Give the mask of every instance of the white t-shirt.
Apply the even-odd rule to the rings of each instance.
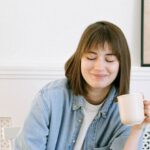
[[[84,142],[84,139],[86,135],[88,128],[96,115],[98,112],[98,111],[102,105],[103,104],[95,105],[91,104],[85,100],[85,104],[83,108],[84,116],[84,118],[79,132],[75,145],[74,150],[82,150],[82,146]]]

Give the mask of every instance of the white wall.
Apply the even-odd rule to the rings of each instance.
[[[117,0],[113,1],[107,0],[78,0],[74,1],[66,0],[61,1],[55,0],[6,0],[4,1],[0,1],[0,116],[8,116],[12,117],[15,126],[21,126],[27,113],[29,110],[32,100],[39,89],[48,82],[54,79],[63,77],[64,75],[63,66],[66,60],[75,50],[81,35],[84,29],[93,22],[101,20],[106,20],[111,21],[118,25],[122,29],[126,36],[131,50],[132,62],[133,67],[132,74],[131,91],[142,91],[146,97],[150,97],[149,91],[150,87],[150,69],[140,67],[140,50],[141,6],[141,0]]]
[[[35,68],[37,67],[26,67],[28,68],[22,67],[18,67],[0,68],[0,117],[11,117],[14,126],[21,126],[30,108],[32,102],[36,93],[46,84],[52,80],[64,77],[64,73],[63,69],[55,66],[48,68],[50,67],[45,68],[41,67]]]
[[[127,38],[131,50],[132,58],[132,63],[135,67],[140,65],[140,41],[141,11],[141,0],[114,0],[116,1],[108,0],[77,0],[73,1],[67,0],[59,1],[61,0],[1,0],[0,3],[0,65],[14,66],[19,65],[23,66],[53,64],[60,65],[64,64],[66,60],[74,51],[78,43],[80,37],[83,31],[87,26],[93,22],[101,20],[106,20],[111,21],[118,25],[124,32]]]

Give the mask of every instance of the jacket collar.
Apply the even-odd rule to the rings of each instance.
[[[74,95],[73,98],[73,102],[72,109],[75,110],[79,109],[79,108],[84,106],[84,99],[83,101],[84,97],[82,96],[78,96]]]
[[[103,118],[106,118],[107,114],[107,113],[109,110],[109,108],[113,102],[115,97],[117,96],[117,91],[115,87],[116,86],[112,86],[107,96],[104,101],[104,102],[97,115],[96,118],[98,118],[102,115]],[[72,109],[75,110],[79,109],[79,108],[84,106],[84,97],[79,95],[79,96],[74,95],[73,98],[73,102]]]
[[[106,98],[105,99],[103,104],[98,113],[97,117],[95,118],[99,118],[102,114],[103,119],[104,118],[108,117],[107,116],[107,112],[108,114],[109,109],[114,102],[114,100],[116,97],[118,92],[117,91],[115,87],[116,86],[112,86]]]

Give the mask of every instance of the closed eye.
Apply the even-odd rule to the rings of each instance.
[[[110,55],[106,56],[105,60],[108,62],[113,62],[117,60],[117,57],[114,55]]]
[[[114,60],[105,60],[108,62],[114,62]]]
[[[87,53],[86,56],[87,59],[90,60],[95,60],[97,57],[98,56],[94,53]]]
[[[95,60],[96,58],[95,57],[91,58],[93,57],[87,57],[88,60]]]

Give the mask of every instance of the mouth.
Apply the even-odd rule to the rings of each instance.
[[[103,74],[92,74],[93,77],[102,79],[103,78],[107,77],[109,75]]]

